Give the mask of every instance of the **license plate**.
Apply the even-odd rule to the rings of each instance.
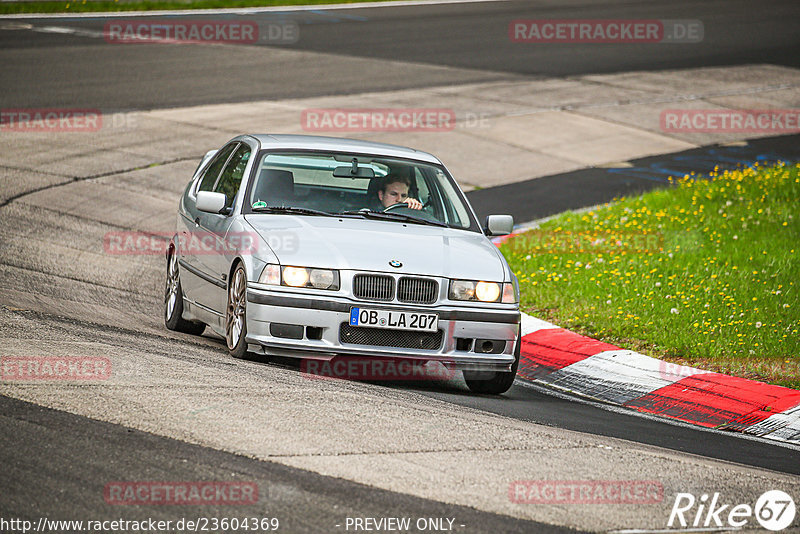
[[[359,327],[369,327],[402,330],[406,330],[430,332],[436,332],[438,324],[438,315],[431,313],[407,312],[394,311],[360,308],[353,307],[350,311],[350,318],[349,325]]]

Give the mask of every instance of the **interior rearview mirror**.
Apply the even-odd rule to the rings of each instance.
[[[374,169],[370,167],[342,166],[334,168],[333,175],[334,177],[345,178],[374,178],[375,176]]]

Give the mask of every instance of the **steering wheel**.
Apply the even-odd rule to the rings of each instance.
[[[388,212],[396,208],[407,210],[404,214],[423,220],[432,221],[440,221],[432,214],[423,209],[413,209],[408,207],[408,203],[405,202],[401,203],[397,203],[387,207],[382,211]]]
[[[407,202],[400,202],[402,203],[397,203],[384,208],[383,212],[388,212],[396,208],[407,208],[409,207]]]

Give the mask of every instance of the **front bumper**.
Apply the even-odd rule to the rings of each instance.
[[[508,304],[482,305],[476,303],[425,305],[415,305],[354,300],[346,297],[262,289],[248,287],[247,334],[246,339],[252,351],[269,355],[328,360],[340,355],[437,361],[449,369],[510,371],[519,337],[520,313],[517,306]],[[400,337],[407,346],[381,346],[359,336],[361,343],[352,341],[349,336],[354,327],[342,329],[349,321],[351,307],[432,313],[438,314],[438,333],[432,342],[430,337],[419,344],[428,348],[414,347],[414,332],[398,335],[379,329],[369,329],[370,337],[381,338],[383,343]],[[491,353],[483,351],[490,344],[494,345]]]

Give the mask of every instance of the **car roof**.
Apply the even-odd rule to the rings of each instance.
[[[412,159],[437,164],[441,164],[440,160],[431,154],[403,146],[353,139],[322,136],[281,134],[249,134],[249,137],[257,139],[263,149],[292,149],[337,151]]]

